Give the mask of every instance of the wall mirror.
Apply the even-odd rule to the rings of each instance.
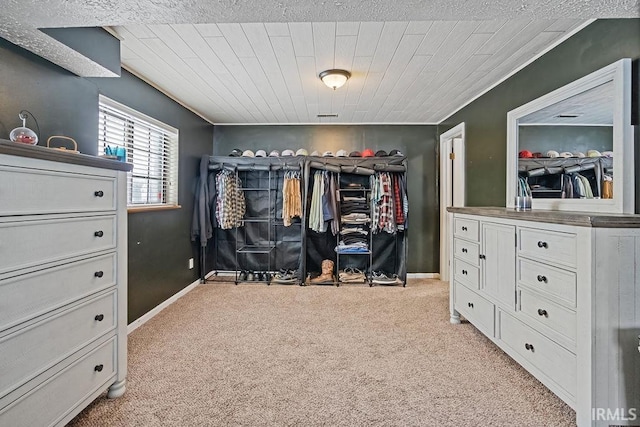
[[[622,59],[537,99],[509,112],[507,116],[507,183],[506,206],[513,209],[516,196],[532,195],[532,209],[606,212],[611,213],[634,213],[634,162],[633,129],[631,125],[631,59]]]

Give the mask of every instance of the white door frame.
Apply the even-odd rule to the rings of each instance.
[[[465,160],[465,123],[463,122],[444,133],[440,137],[440,262],[440,280],[449,281],[449,267],[451,256],[452,228],[451,219],[452,215],[446,211],[448,206],[462,207],[466,205]],[[453,159],[450,158],[450,153],[454,154]]]

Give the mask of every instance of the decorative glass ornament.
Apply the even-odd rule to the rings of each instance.
[[[27,114],[20,111],[19,117],[22,121],[22,127],[18,127],[14,129],[10,132],[10,140],[13,142],[23,143],[31,145],[34,145],[38,143],[38,137],[36,133],[32,130],[26,127]]]

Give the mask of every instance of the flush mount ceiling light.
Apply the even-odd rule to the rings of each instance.
[[[330,69],[332,70],[327,70],[320,73],[319,77],[323,82],[327,86],[335,90],[340,87],[344,85],[351,75],[348,71],[339,69]]]

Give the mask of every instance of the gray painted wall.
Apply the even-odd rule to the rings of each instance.
[[[618,60],[626,57],[633,58],[633,74],[634,82],[633,93],[634,107],[632,113],[632,123],[636,125],[640,122],[638,107],[640,96],[638,91],[640,47],[640,19],[613,19],[596,21],[519,72],[441,123],[438,130],[440,134],[462,122],[466,122],[466,176],[467,202],[469,206],[505,206],[506,178],[506,116],[509,111]]]
[[[75,138],[82,153],[97,154],[98,97],[100,93],[179,129],[180,133],[179,148],[179,201],[181,209],[153,212],[129,213],[129,233],[128,318],[130,323],[198,278],[198,251],[190,242],[190,227],[195,183],[200,156],[211,152],[214,127],[124,70],[120,78],[87,79],[78,77],[0,38],[0,138],[8,139],[11,129],[20,125],[17,113],[23,108],[33,113],[40,125],[40,145],[45,145],[49,135],[66,135]],[[187,260],[192,257],[196,259],[196,269],[188,270]],[[34,123],[28,120],[27,125],[35,129]]]
[[[436,126],[425,125],[407,126],[377,125],[347,126],[323,125],[259,126],[215,126],[214,141],[214,155],[227,155],[233,148],[257,150],[262,148],[266,151],[304,148],[311,152],[316,149],[320,152],[344,149],[348,151],[361,151],[367,148],[389,151],[393,149],[400,149],[408,158],[408,192],[410,211],[408,272],[439,272],[439,225],[436,147]]]

